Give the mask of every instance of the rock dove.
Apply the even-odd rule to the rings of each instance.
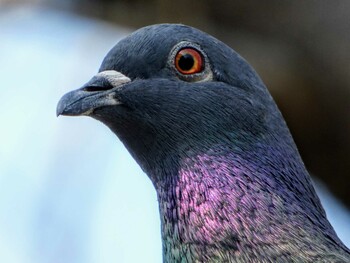
[[[350,262],[350,252],[337,236],[329,222],[294,142],[283,118],[271,96],[260,78],[251,66],[238,54],[219,40],[197,29],[179,24],[158,24],[139,29],[116,44],[104,59],[98,73],[80,89],[68,93],[62,97],[57,107],[57,115],[79,116],[84,115],[97,119],[109,127],[119,138],[152,182],[156,190],[159,204],[164,262]]]

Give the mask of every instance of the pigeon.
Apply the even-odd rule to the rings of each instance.
[[[105,57],[97,74],[81,88],[70,92],[63,96],[57,106],[57,115],[78,116],[89,116],[105,124],[116,134],[152,182],[157,193],[161,224],[163,262],[350,262],[350,251],[338,237],[328,220],[284,119],[270,94],[258,74],[239,54],[222,42],[212,36],[192,27],[180,24],[156,24],[139,29],[117,43]]]

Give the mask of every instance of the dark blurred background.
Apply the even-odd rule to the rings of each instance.
[[[285,117],[307,167],[312,174],[323,181],[335,195],[350,207],[350,6],[350,1],[345,0],[341,1],[337,0],[320,1],[238,0],[233,1],[221,0],[186,1],[158,0],[130,0],[126,1],[106,0],[67,0],[55,1],[43,1],[50,6],[75,12],[85,16],[93,17],[133,28],[141,27],[149,24],[169,22],[183,23],[197,27],[215,36],[235,49],[252,64],[261,76],[277,102]]]

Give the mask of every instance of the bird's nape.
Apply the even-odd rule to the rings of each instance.
[[[289,131],[280,112],[260,78],[251,66],[239,55],[226,45],[208,34],[188,26],[173,24],[162,24],[141,28],[118,43],[106,56],[97,75],[82,88],[65,95],[58,104],[57,115],[87,115],[103,122],[116,134],[152,181],[157,192],[162,226],[163,254],[164,262],[250,262],[254,261],[273,262],[350,262],[350,251],[342,244],[328,221]]]

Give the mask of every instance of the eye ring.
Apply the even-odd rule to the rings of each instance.
[[[182,74],[187,75],[199,73],[203,71],[204,69],[204,59],[202,54],[197,49],[190,47],[185,47],[181,49],[180,49],[175,56],[174,63],[176,69]]]
[[[178,42],[171,50],[169,54],[167,62],[167,66],[170,70],[171,73],[175,73],[176,77],[183,81],[190,82],[202,82],[209,81],[213,80],[214,76],[209,59],[207,55],[199,44],[189,41],[183,40],[185,41]],[[182,57],[187,58],[181,62]]]

